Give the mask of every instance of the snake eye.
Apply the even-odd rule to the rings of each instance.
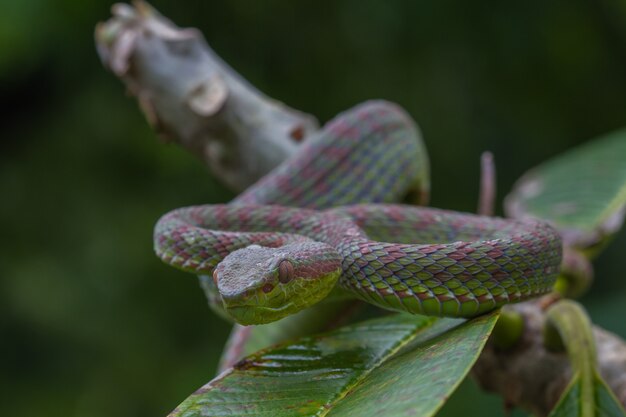
[[[279,282],[284,284],[289,282],[293,277],[294,273],[294,269],[293,265],[290,261],[286,260],[282,260],[279,264],[278,269],[278,276]]]

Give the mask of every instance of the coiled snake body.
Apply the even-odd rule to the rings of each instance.
[[[369,102],[341,115],[326,127],[321,134],[305,143],[301,151],[265,177],[229,205],[205,205],[174,210],[161,218],[155,227],[155,251],[166,263],[189,272],[213,277],[205,280],[208,285],[216,287],[226,312],[241,324],[267,323],[294,313],[325,298],[337,284],[354,296],[384,308],[438,316],[469,317],[480,314],[507,303],[519,301],[548,292],[552,287],[561,260],[561,241],[556,231],[545,223],[533,220],[516,221],[399,204],[379,204],[397,201],[411,189],[423,197],[428,191],[427,160],[416,130],[410,119],[397,107],[385,102]],[[336,205],[341,207],[319,211]]]

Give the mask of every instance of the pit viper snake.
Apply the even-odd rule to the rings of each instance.
[[[536,220],[514,220],[468,214],[445,210],[397,204],[407,194],[424,202],[429,189],[427,156],[417,129],[409,116],[399,106],[383,101],[370,101],[340,114],[315,136],[306,141],[297,153],[264,177],[229,204],[195,206],[176,209],[164,215],[155,225],[154,242],[156,255],[169,265],[201,276],[215,296],[209,298],[236,321],[246,325],[272,322],[321,301],[334,291],[341,291],[386,309],[437,316],[472,317],[506,304],[541,295],[552,289],[561,260],[561,240],[556,230],[546,223]]]

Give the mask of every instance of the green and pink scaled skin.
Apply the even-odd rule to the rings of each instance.
[[[552,289],[561,259],[561,241],[557,232],[545,223],[533,220],[517,221],[392,203],[411,193],[423,197],[428,194],[428,163],[424,147],[413,122],[399,107],[382,100],[362,104],[331,121],[318,135],[307,140],[298,153],[270,173],[228,205],[207,205],[177,209],[163,216],[155,226],[155,251],[163,261],[182,270],[200,275],[206,285],[216,287],[222,306],[234,320],[244,325],[268,323],[295,313],[324,299],[338,285],[356,297],[386,309],[438,316],[470,317],[484,313],[505,304],[544,294]]]

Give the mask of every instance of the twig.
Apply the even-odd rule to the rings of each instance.
[[[480,181],[479,200],[477,213],[486,216],[493,216],[495,209],[496,187],[496,176],[494,159],[492,152],[486,151],[481,154],[481,172]]]

